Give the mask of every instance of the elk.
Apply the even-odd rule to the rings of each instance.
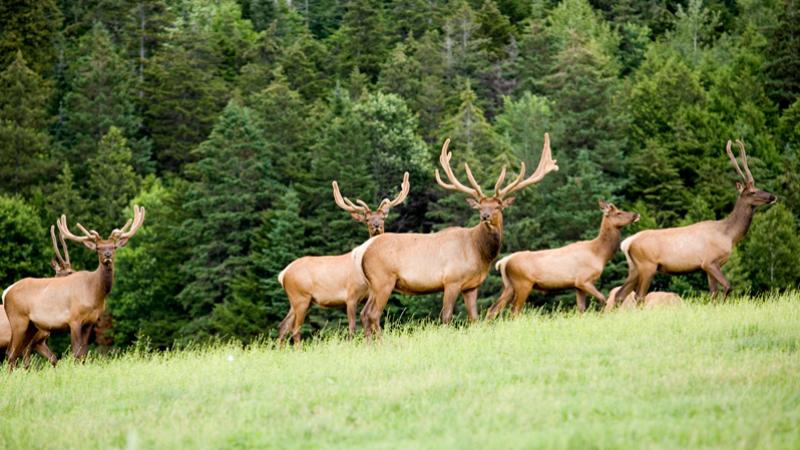
[[[583,313],[586,308],[586,294],[591,295],[605,304],[607,298],[593,285],[601,276],[605,266],[617,251],[621,240],[621,228],[639,220],[639,214],[620,210],[616,206],[601,199],[598,203],[603,214],[599,233],[595,239],[577,242],[559,248],[535,251],[522,251],[506,256],[496,263],[496,269],[500,271],[504,285],[504,289],[497,301],[487,310],[487,319],[493,319],[502,312],[509,300],[514,297],[512,312],[515,315],[519,313],[533,288],[546,291],[572,288],[576,290],[577,309]]]
[[[669,292],[650,292],[645,297],[643,302],[645,309],[651,309],[666,306],[680,306],[683,302],[682,298],[677,294]],[[610,291],[604,312],[608,312],[613,309],[617,301],[617,294],[622,286],[617,286]],[[637,304],[634,292],[631,292],[619,306],[623,309],[631,309],[636,308]]]
[[[353,337],[356,320],[356,308],[359,302],[365,298],[367,293],[366,283],[355,266],[352,251],[342,255],[330,256],[305,256],[290,263],[277,277],[286,292],[290,305],[289,311],[279,326],[279,340],[282,344],[290,329],[296,346],[300,344],[300,329],[305,319],[306,314],[312,302],[322,307],[337,307],[346,306],[349,336]],[[404,201],[410,191],[409,173],[405,172],[399,193],[393,200],[383,199],[376,210],[372,211],[366,203],[359,199],[356,200],[357,205],[341,195],[337,182],[332,182],[335,203],[357,221],[367,225],[370,237],[384,233],[384,222],[390,210]]]
[[[88,231],[78,223],[83,236],[78,236],[69,231],[65,214],[61,216],[57,222],[59,230],[66,239],[81,243],[89,249],[97,253],[99,264],[95,272],[79,271],[63,277],[45,278],[24,278],[6,289],[3,296],[5,307],[11,329],[11,339],[8,354],[9,368],[13,370],[16,360],[32,341],[38,332],[48,332],[66,329],[70,330],[73,355],[82,360],[88,351],[88,340],[94,325],[104,310],[106,299],[112,288],[114,273],[114,259],[116,250],[126,245],[141,226],[145,217],[145,209],[134,205],[134,216],[120,229],[113,230],[105,241],[96,230]]]
[[[71,267],[67,246],[62,234],[59,235],[64,254],[63,258],[59,250],[54,230],[54,226],[51,225],[50,232],[55,256],[50,263],[55,272],[55,277],[62,277],[70,275],[74,272]],[[49,332],[38,330],[32,339],[30,344],[25,350],[23,356],[23,363],[25,368],[28,368],[30,364],[30,353],[32,349],[45,358],[49,360],[54,367],[57,363],[57,358],[46,344],[46,340],[49,336]],[[11,339],[11,328],[4,307],[0,309],[0,349],[4,349],[8,347]],[[5,291],[2,298],[5,299]]]
[[[731,285],[723,274],[721,268],[727,261],[734,246],[747,234],[756,206],[774,203],[777,199],[775,195],[755,187],[753,177],[748,166],[744,143],[740,140],[736,141],[739,151],[744,173],[731,150],[731,140],[726,145],[726,153],[741,179],[735,184],[739,195],[732,212],[724,219],[713,221],[705,221],[681,227],[647,230],[634,234],[623,241],[621,246],[628,262],[629,274],[619,294],[619,298],[626,298],[631,291],[636,292],[636,298],[639,302],[648,292],[652,279],[657,271],[668,273],[684,273],[700,270],[706,272],[710,291],[714,297],[717,293],[719,284],[723,286],[723,297],[727,297]]]
[[[449,139],[445,141],[440,154],[439,162],[450,183],[445,183],[436,169],[435,177],[438,184],[445,189],[466,194],[468,204],[480,212],[480,223],[472,228],[454,227],[429,234],[409,233],[405,234],[389,233],[374,237],[354,251],[357,266],[361,269],[369,286],[369,299],[360,316],[367,336],[380,332],[380,318],[390,295],[394,290],[407,294],[424,294],[443,291],[442,323],[450,323],[457,298],[462,293],[470,320],[477,320],[477,290],[487,276],[490,264],[497,255],[501,245],[503,226],[502,210],[513,203],[514,199],[510,194],[542,180],[550,172],[559,169],[551,155],[549,135],[545,133],[543,150],[537,169],[526,179],[524,161],[518,176],[503,188],[507,169],[503,167],[495,184],[494,196],[485,196],[466,162],[464,166],[471,188],[464,185],[456,178],[450,166],[452,154],[448,151]]]

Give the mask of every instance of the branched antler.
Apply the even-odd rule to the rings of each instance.
[[[402,203],[405,199],[410,191],[409,173],[405,171],[401,185],[401,190],[398,194],[393,200],[389,200],[388,198],[384,198],[378,206],[378,210],[382,210],[384,214],[388,214],[389,210],[394,207]]]

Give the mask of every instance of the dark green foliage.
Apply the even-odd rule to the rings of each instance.
[[[800,93],[800,79],[798,75],[800,71],[800,3],[796,0],[781,0],[782,11],[778,14],[779,21],[776,28],[769,35],[769,46],[765,55],[767,60],[765,85],[770,97],[774,100],[783,108],[787,107],[796,101]]]
[[[6,287],[23,278],[32,276],[37,277],[50,276],[48,265],[51,255],[47,250],[49,246],[49,235],[40,221],[36,210],[19,197],[0,196],[0,232],[4,238],[0,242],[0,250],[3,256],[0,266],[0,283]]]
[[[337,71],[340,77],[345,77],[355,69],[365,74],[372,80],[377,79],[380,64],[384,61],[388,48],[387,27],[383,13],[382,2],[375,0],[350,0],[346,5],[341,27],[331,38],[331,47],[336,59]]]
[[[27,58],[31,68],[42,76],[48,78],[52,75],[57,52],[57,43],[62,20],[61,13],[55,0],[4,0],[0,5],[0,67],[6,67],[15,60],[17,51],[21,51]]]
[[[49,152],[50,138],[46,131],[50,121],[47,109],[50,93],[50,86],[38,75],[28,68],[21,52],[17,52],[14,60],[0,75],[0,90],[3,94],[0,98],[0,188],[5,192],[30,194],[32,188],[52,173]]]
[[[251,111],[232,100],[221,114],[209,138],[194,150],[194,162],[185,170],[190,180],[183,206],[187,219],[182,223],[179,241],[190,249],[188,258],[179,268],[190,280],[178,296],[178,300],[196,321],[183,331],[198,332],[208,326],[206,316],[212,312],[214,305],[228,298],[231,293],[231,283],[245,272],[253,234],[260,223],[260,212],[267,208],[278,194],[266,144],[262,136],[255,127]]]
[[[122,227],[127,219],[123,214],[124,209],[132,198],[136,195],[139,183],[139,179],[132,167],[132,154],[120,129],[112,126],[99,142],[96,156],[90,161],[89,168],[88,190],[91,194],[90,211],[94,220],[91,225],[102,233],[110,233],[112,229]]]

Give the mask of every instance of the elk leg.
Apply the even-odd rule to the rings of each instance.
[[[514,303],[512,309],[512,315],[516,315],[520,313],[530,293],[533,288],[534,284],[533,282],[525,281],[521,281],[514,286],[515,298]]]
[[[292,336],[295,347],[299,347],[301,343],[301,328],[304,322],[306,314],[308,310],[310,302],[304,302],[293,306],[294,312],[294,322],[292,328]]]
[[[509,284],[505,286],[500,296],[494,304],[487,310],[486,319],[491,320],[495,319],[505,307],[508,301],[514,294],[514,290],[510,282]]]
[[[53,367],[56,367],[58,360],[56,356],[47,345],[44,339],[33,343],[33,349],[43,357],[49,361]]]
[[[649,266],[639,268],[638,285],[636,293],[636,303],[639,304],[647,294],[653,278],[657,270],[657,267],[653,265],[647,265]],[[621,296],[625,293],[619,292],[618,297],[625,299]]]
[[[706,272],[709,288],[710,294],[711,292],[712,297],[716,296],[718,289],[718,283],[716,280],[710,273]]]
[[[580,313],[584,312],[586,308],[586,293],[578,287],[576,290],[576,298],[577,308]]]
[[[380,337],[381,331],[380,320],[383,311],[394,288],[396,281],[391,281],[393,282],[381,284],[377,291],[370,294],[372,305],[366,305],[367,311],[368,325],[370,329],[369,335],[375,334]]]
[[[81,333],[81,337],[79,357],[83,361],[88,353],[89,340],[94,327],[93,323],[83,325]]]
[[[8,352],[9,371],[13,370],[16,365],[16,361],[19,357],[24,355],[35,335],[38,330],[25,317],[14,321],[9,316],[9,320],[12,325],[12,334],[11,341]]]
[[[605,304],[606,302],[606,298],[592,283],[587,281],[581,284],[578,289],[593,296],[595,298]],[[583,309],[580,309],[580,303],[579,308],[580,312],[584,312],[586,307],[585,299],[584,297],[584,302]]]
[[[369,317],[369,312],[372,307],[374,303],[373,297],[369,296],[367,301],[361,311],[360,315],[360,319],[362,323],[362,327],[364,331],[366,337],[370,337],[371,333]]]
[[[478,314],[477,299],[478,289],[477,288],[462,292],[463,297],[466,309],[468,314],[469,320],[473,322],[478,320],[479,316]]]
[[[291,306],[285,318],[281,322],[279,326],[279,330],[278,339],[280,345],[284,345],[286,336],[292,327],[294,320],[294,312]]]
[[[444,290],[443,297],[443,305],[440,316],[443,324],[449,324],[452,319],[453,314],[456,300],[460,292],[459,287],[452,285],[446,285]]]
[[[727,297],[731,286],[729,282],[726,278],[717,264],[712,263],[702,268],[709,276],[714,278],[718,283],[722,285],[723,289],[723,299]]]
[[[346,305],[346,310],[348,321],[348,338],[352,340],[354,336],[356,325],[356,319],[357,299],[348,299]]]
[[[82,328],[81,324],[74,323],[70,323],[70,335],[73,357],[77,359],[79,358],[82,339]]]

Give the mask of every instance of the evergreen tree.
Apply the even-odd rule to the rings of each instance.
[[[396,94],[402,98],[409,100],[413,100],[420,92],[422,85],[421,81],[422,75],[422,68],[420,63],[412,56],[407,53],[407,46],[403,43],[399,43],[392,51],[386,61],[382,64],[379,79],[377,85],[383,92]],[[413,103],[408,105],[415,110]],[[410,45],[414,45],[413,40]]]
[[[187,218],[182,225],[181,242],[190,249],[190,255],[180,268],[189,280],[178,296],[178,300],[186,309],[194,320],[181,331],[186,336],[209,329],[209,316],[215,305],[231,296],[231,282],[243,274],[247,266],[247,256],[250,252],[253,233],[260,224],[260,212],[268,207],[278,192],[268,157],[267,146],[256,127],[250,110],[231,101],[223,111],[209,138],[193,151],[196,162],[187,167],[186,172],[191,181],[183,206]]]
[[[133,67],[118,54],[109,33],[102,24],[97,23],[88,34],[80,39],[77,58],[67,68],[67,80],[71,90],[64,96],[58,133],[60,141],[65,150],[65,156],[77,172],[78,179],[83,179],[86,174],[82,162],[96,154],[98,141],[106,134],[111,126],[116,126],[131,143],[134,165],[140,173],[148,172],[150,153],[149,141],[138,137],[141,131],[141,120],[135,108],[135,95],[136,89]]]
[[[778,25],[769,37],[769,47],[765,54],[767,60],[766,69],[768,76],[766,80],[766,88],[771,98],[778,103],[781,108],[785,108],[795,102],[800,94],[800,81],[797,75],[800,71],[800,3],[796,0],[783,0],[783,11],[778,15],[779,19]]]
[[[49,241],[48,233],[43,226],[35,209],[19,197],[0,196],[0,231],[2,235],[0,242],[0,250],[4,256],[0,264],[0,281],[6,287],[21,279],[30,276],[41,277],[48,273],[48,263],[51,253],[47,252]]]
[[[0,67],[6,67],[15,61],[17,52],[21,51],[25,55],[32,70],[44,77],[49,77],[53,72],[53,67],[56,59],[57,43],[62,20],[61,13],[55,0],[40,0],[35,1],[21,0],[7,0],[0,3]]]
[[[383,13],[382,2],[375,0],[350,0],[346,5],[341,27],[331,39],[333,53],[335,54],[338,74],[342,77],[349,75],[356,68],[374,81],[378,76],[380,65],[384,60],[388,51],[388,30]]]
[[[70,220],[77,221],[82,221],[86,222],[88,207],[87,199],[83,198],[76,186],[73,173],[68,162],[63,163],[62,169],[54,183],[48,185],[46,189],[45,217],[54,222],[59,217],[63,214],[69,214]]]
[[[137,192],[139,180],[132,167],[132,156],[126,140],[120,129],[112,126],[99,142],[96,156],[89,161],[89,177],[87,186],[88,192],[92,193],[93,199],[90,205],[93,226],[103,233],[109,233],[112,229],[120,227],[125,221],[124,209]]]
[[[221,58],[209,43],[212,38],[207,31],[195,23],[179,20],[171,35],[172,39],[154,57],[150,65],[145,68],[145,105],[144,120],[145,128],[153,142],[153,151],[159,170],[176,172],[187,162],[193,161],[189,150],[204,140],[210,132],[217,114],[223,107],[229,95],[226,84],[216,69],[221,63]]]
[[[17,52],[15,59],[0,75],[0,90],[3,94],[0,98],[0,187],[1,191],[19,194],[30,194],[32,188],[43,181],[50,170],[49,149],[50,139],[46,132],[49,122],[47,107],[50,95],[49,85],[37,74],[28,68],[21,52]]]
[[[514,33],[514,28],[507,17],[500,12],[496,3],[492,0],[487,0],[483,4],[476,16],[479,25],[477,35],[484,40],[484,50],[495,57],[494,59],[505,56],[506,52],[505,48],[510,44]]]

